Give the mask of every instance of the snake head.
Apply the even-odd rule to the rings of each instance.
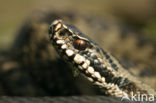
[[[101,76],[99,72],[96,72],[94,68],[102,68],[103,64],[102,57],[103,59],[103,56],[100,49],[98,45],[88,37],[82,33],[79,29],[74,26],[67,24],[61,20],[54,20],[50,27],[49,33],[51,41],[53,45],[62,58],[71,63],[83,74],[91,80],[91,78],[97,80],[101,81],[103,80],[104,82],[104,78],[101,78]]]

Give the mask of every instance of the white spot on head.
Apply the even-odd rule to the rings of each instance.
[[[89,68],[88,67],[88,65],[89,64],[85,63],[81,66],[85,69]]]
[[[92,82],[94,81],[92,78],[88,77],[88,80]]]
[[[114,86],[113,82],[110,86],[113,88]]]
[[[90,73],[86,70],[86,72],[85,70],[86,74]]]
[[[66,49],[66,54],[69,56],[71,56],[75,53],[73,51],[68,49],[67,51]]]
[[[54,25],[58,24],[60,20],[57,20],[53,21],[52,25]]]
[[[67,26],[63,25],[63,27],[67,29]]]
[[[90,65],[90,61],[88,60],[84,61],[89,65]]]
[[[101,66],[104,68],[108,67],[104,64]]]
[[[90,55],[91,57],[95,57],[97,55],[95,53],[91,53]]]
[[[88,67],[87,71],[92,74],[94,73],[94,68],[92,67]]]
[[[55,35],[53,37],[54,39],[58,39],[57,35],[59,35],[58,32],[55,32]]]
[[[101,78],[102,82],[105,82],[105,78],[103,77]]]
[[[78,64],[80,64],[85,61],[85,58],[82,56],[78,54],[76,54],[75,58],[74,56],[74,61]]]
[[[104,61],[100,58],[97,59],[102,63]]]
[[[74,32],[70,29],[67,29],[72,33]]]
[[[64,44],[60,47],[63,49],[67,49],[67,45],[65,44]]]
[[[112,69],[109,65],[107,68],[108,70],[112,70]]]
[[[61,24],[60,23],[56,25],[55,31],[56,31],[61,28]]]
[[[81,70],[83,70],[83,67],[79,65],[78,68]]]
[[[100,62],[96,59],[95,58],[94,63],[98,64]]]
[[[94,76],[99,79],[101,79],[101,74],[100,76],[99,72],[94,72]]]
[[[62,40],[57,40],[56,43],[59,44],[63,44],[66,43]]]

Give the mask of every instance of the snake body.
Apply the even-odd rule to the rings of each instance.
[[[44,11],[38,12],[26,20],[26,21],[21,27],[15,40],[14,44],[12,48],[6,52],[0,52],[0,91],[0,96],[16,96],[18,97],[11,97],[1,98],[2,103],[7,102],[17,103],[19,102],[34,103],[42,101],[44,103],[48,103],[52,101],[59,103],[67,101],[74,103],[84,101],[84,103],[96,103],[105,103],[120,102],[122,101],[113,100],[112,96],[120,96],[124,94],[129,95],[130,91],[135,91],[135,88],[138,92],[149,93],[153,93],[151,88],[145,86],[144,84],[136,82],[136,78],[132,77],[127,70],[134,71],[133,73],[138,73],[134,75],[136,75],[149,84],[153,87],[155,87],[155,75],[154,68],[156,67],[155,62],[156,58],[155,53],[156,49],[150,49],[155,47],[154,42],[149,42],[143,39],[143,35],[139,36],[139,33],[134,31],[130,28],[125,25],[118,25],[121,24],[115,21],[106,18],[98,18],[87,15],[81,15],[77,13],[46,10],[48,11]],[[59,47],[57,52],[60,52],[61,57],[65,57],[69,63],[75,66],[71,67],[65,63],[60,59],[49,41],[48,32],[49,26],[52,20],[60,18],[69,23],[74,25],[78,27],[90,37],[94,39],[100,46],[96,44],[93,40],[91,40],[82,33],[79,35],[80,31],[76,28],[63,22],[61,24],[67,26],[67,31],[71,30],[69,33],[73,34],[73,36],[77,34],[80,39],[76,43],[84,45],[82,47],[77,46],[70,43],[68,47],[69,50],[66,55],[65,49],[61,49],[60,46],[62,44],[53,43],[55,47]],[[91,63],[87,66],[92,68],[85,70],[81,68],[83,63],[77,64],[73,59],[69,59],[71,54],[70,49],[74,51],[74,55],[79,54]],[[109,54],[106,50],[108,50],[114,55],[126,63],[128,59],[136,64],[142,65],[137,69],[138,65],[130,65],[130,68],[123,68],[114,57]],[[95,53],[97,57],[102,59],[99,64],[96,59],[95,61],[96,65],[95,66],[91,56],[82,51],[85,47],[83,40],[94,47],[87,49],[91,54]],[[79,73],[85,81],[78,78],[73,78],[71,71],[71,69]],[[105,97],[107,96],[98,97],[99,91],[106,95],[112,95]],[[98,68],[97,64],[106,65],[106,68]],[[56,97],[46,98],[39,98],[42,96],[58,96]],[[19,96],[34,96],[37,98],[32,98],[20,97]],[[95,95],[90,97],[80,96],[78,95]],[[99,89],[98,94],[95,90],[94,85]],[[71,43],[74,40],[72,36],[70,36]],[[103,78],[97,78],[99,73]],[[100,53],[96,51],[96,48],[99,48]],[[94,71],[94,75],[88,75]],[[51,41],[55,40],[51,36]],[[79,63],[79,58],[75,60]],[[150,64],[151,69],[147,68]],[[55,32],[49,31],[51,34]],[[76,33],[71,32],[76,30]],[[106,49],[103,52],[102,48]],[[74,94],[78,97],[73,97]],[[35,96],[41,96],[38,98]],[[65,97],[67,96],[73,96],[71,97]],[[62,97],[58,97],[59,96],[64,96]],[[80,51],[77,49],[81,49]],[[116,93],[120,95],[116,95]]]
[[[62,58],[72,64],[75,69],[73,71],[77,71],[95,85],[99,87],[100,89],[104,91],[104,94],[117,97],[128,96],[133,92],[135,94],[146,94],[150,95],[151,94],[155,95],[155,91],[151,89],[146,85],[142,83],[135,78],[130,75],[120,64],[116,59],[107,52],[104,50],[96,43],[88,37],[83,34],[80,30],[75,27],[71,25],[67,24],[61,20],[56,20],[51,24],[49,32],[50,36],[50,39],[55,48]]]

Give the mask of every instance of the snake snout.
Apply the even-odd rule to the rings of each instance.
[[[62,25],[62,23],[61,25],[62,20],[54,20],[50,26],[49,30],[50,38],[52,38],[56,32],[60,29],[61,29]]]

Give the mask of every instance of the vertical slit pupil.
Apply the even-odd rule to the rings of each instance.
[[[74,42],[74,47],[79,50],[83,50],[86,49],[86,42],[83,40],[79,39]]]

